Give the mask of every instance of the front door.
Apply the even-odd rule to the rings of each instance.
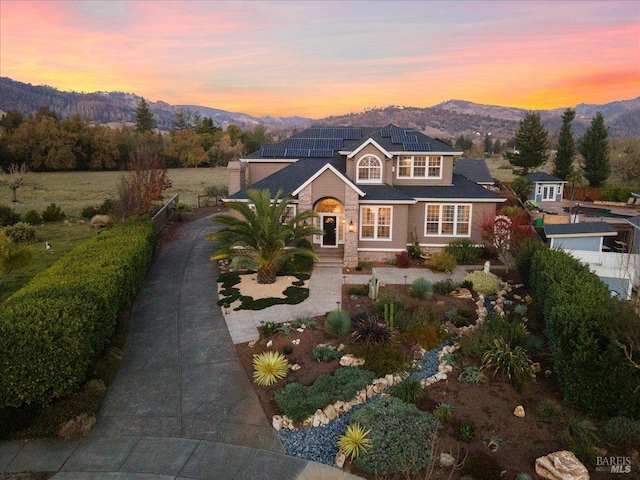
[[[556,199],[556,190],[555,186],[543,186],[543,190],[542,199],[544,201],[555,201]]]
[[[322,227],[323,231],[322,242],[322,247],[337,247],[337,216],[333,215],[327,215],[322,217]]]

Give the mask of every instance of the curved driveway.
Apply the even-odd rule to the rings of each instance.
[[[87,439],[73,441],[52,440],[0,443],[0,472],[39,471],[56,471],[55,480],[104,478],[131,479],[155,478],[242,479],[291,479],[318,464],[285,455],[279,439],[267,420],[238,360],[224,319],[218,306],[214,264],[209,259],[215,244],[204,240],[205,235],[215,229],[211,217],[188,222],[178,232],[178,238],[160,249],[133,307],[128,338],[119,370],[107,393],[94,428]]]

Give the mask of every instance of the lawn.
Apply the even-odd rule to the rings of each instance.
[[[124,172],[118,171],[102,171],[100,172],[62,172],[28,173],[27,184],[18,190],[18,203],[11,203],[11,191],[7,186],[0,190],[0,202],[10,205],[21,215],[32,209],[42,212],[49,204],[56,203],[68,217],[78,218],[83,207],[90,205],[98,205],[108,198],[116,198],[118,183]],[[165,197],[170,198],[176,194],[180,194],[180,200],[193,206],[197,206],[197,196],[203,194],[206,187],[211,185],[218,184],[226,185],[227,181],[226,167],[209,168],[169,169],[168,174],[173,186],[165,192]]]
[[[81,222],[80,211],[87,206],[101,204],[105,199],[117,197],[117,185],[124,172],[59,172],[33,173],[28,174],[27,184],[18,190],[18,203],[11,203],[11,190],[6,186],[0,192],[0,202],[9,205],[21,216],[33,208],[40,213],[51,203],[57,204],[66,215],[68,221],[52,222],[37,227],[37,242],[29,246],[33,253],[33,262],[27,267],[10,273],[5,277],[0,279],[0,302],[27,283],[34,275],[43,270],[72,249],[77,243],[97,234],[87,221]],[[168,174],[173,186],[165,192],[165,198],[169,199],[176,194],[180,194],[180,200],[193,206],[197,206],[197,197],[202,194],[207,186],[227,183],[226,168],[170,169]],[[53,248],[46,251],[45,242],[49,243]]]

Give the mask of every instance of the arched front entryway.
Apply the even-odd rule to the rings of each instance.
[[[331,197],[326,197],[317,201],[314,206],[314,210],[318,215],[317,222],[317,226],[323,230],[323,235],[318,235],[314,236],[314,244],[318,244],[323,248],[337,248],[339,244],[344,244],[345,222],[344,207],[343,203],[336,199]]]

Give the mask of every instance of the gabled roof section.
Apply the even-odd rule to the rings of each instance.
[[[457,201],[497,203],[505,202],[506,199],[468,179],[458,174],[453,174],[453,185],[397,185],[394,187],[406,195],[420,201]]]
[[[284,195],[293,195],[294,191],[326,165],[330,164],[337,172],[344,171],[345,165],[345,161],[337,152],[333,159],[315,158],[309,158],[291,164],[281,169],[259,181],[253,184],[250,188],[259,190],[267,188],[273,197],[278,190],[283,190]],[[236,193],[228,197],[229,200],[244,200],[248,198],[244,190]]]
[[[544,182],[557,183],[566,183],[566,181],[545,172],[534,172],[525,176],[525,177],[533,182],[544,183]]]
[[[483,159],[464,159],[460,158],[455,161],[454,168],[454,173],[464,176],[467,179],[480,184],[493,184],[494,182],[485,160]]]
[[[568,237],[591,237],[612,236],[616,236],[617,232],[612,226],[605,222],[585,222],[581,223],[555,224],[544,225],[544,231],[547,238]]]
[[[373,145],[382,153],[388,158],[391,158],[392,156],[388,151],[372,138],[370,137],[348,155],[348,158],[352,158],[360,151],[368,145]]]
[[[303,189],[311,183],[318,177],[327,170],[331,171],[337,176],[346,184],[355,191],[361,196],[365,196],[365,192],[359,188],[350,180],[333,166],[329,163],[327,163],[312,175],[308,179],[292,192],[292,195],[296,196]]]

